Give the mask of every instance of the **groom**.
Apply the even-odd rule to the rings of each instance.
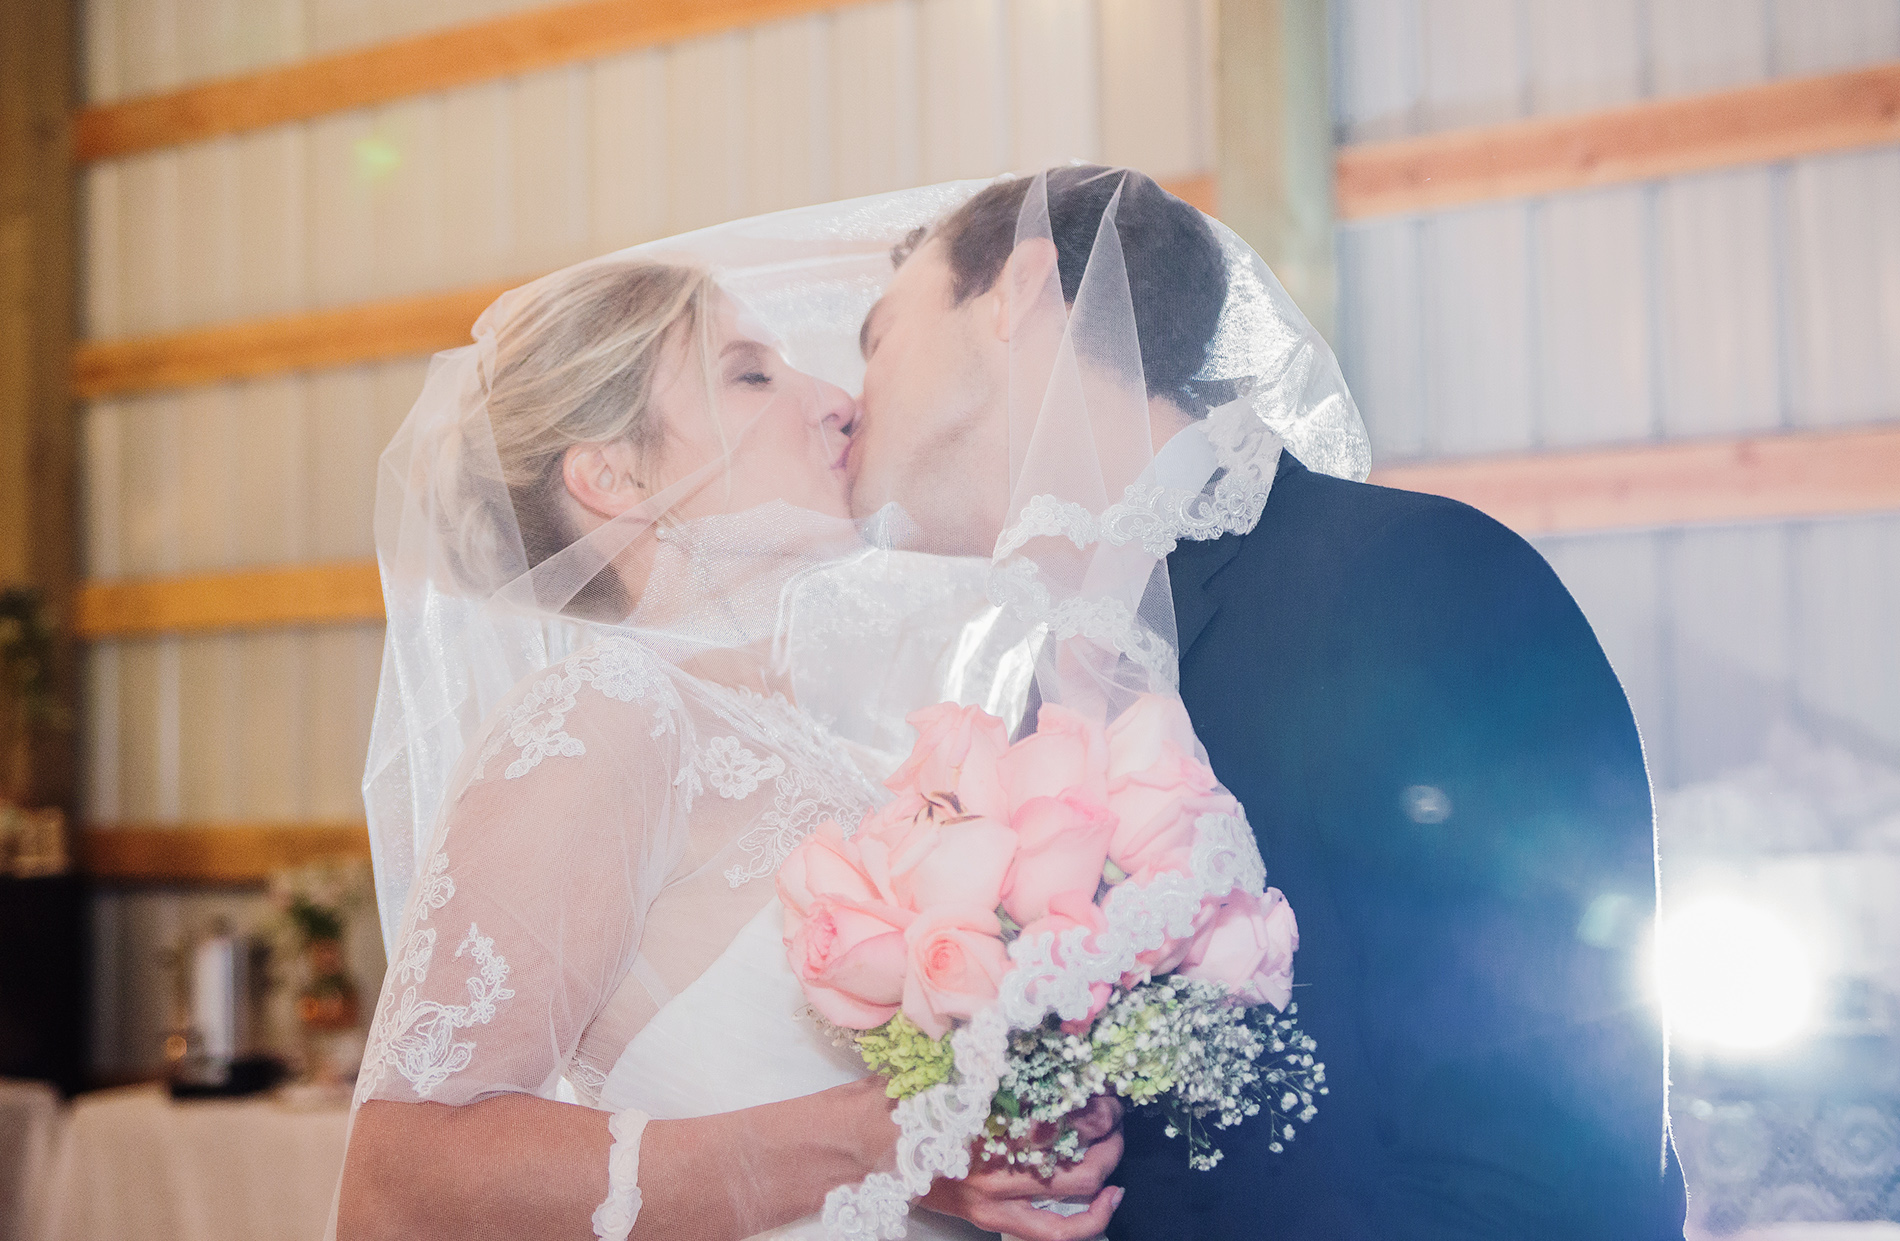
[[[1140,1113],[1129,1117],[1117,1183],[1127,1187],[1111,1239],[1681,1241],[1686,1197],[1667,1128],[1663,1031],[1641,988],[1639,962],[1656,906],[1652,814],[1642,749],[1627,702],[1586,621],[1545,562],[1522,539],[1463,504],[1321,476],[1284,453],[1264,514],[1252,533],[1182,544],[1167,558],[1179,633],[1182,695],[1218,776],[1246,807],[1271,876],[1300,914],[1299,1021],[1318,1041],[1331,1089],[1317,1116],[1280,1155],[1258,1122],[1221,1135],[1226,1158],[1214,1172],[1190,1172],[1185,1147]],[[1029,180],[996,183],[914,239],[861,335],[868,369],[848,462],[858,512],[901,502],[946,552],[988,555],[1003,522],[1007,436],[1007,302],[1017,218]],[[1168,395],[1197,370],[1227,287],[1218,245],[1198,212],[1131,172],[1118,217],[1158,445],[1187,419]],[[1065,295],[1072,300],[1116,176],[1067,167],[1047,176],[1051,226]]]

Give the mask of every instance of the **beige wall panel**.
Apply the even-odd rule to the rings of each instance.
[[[381,626],[347,626],[309,631],[308,638],[309,738],[305,748],[308,788],[305,815],[318,822],[357,819],[365,813],[360,790],[382,651]]]
[[[181,818],[187,822],[230,821],[240,818],[242,779],[239,767],[238,707],[244,692],[239,651],[240,637],[230,635],[206,635],[179,639],[180,687],[179,777]]]
[[[923,160],[921,176],[926,183],[993,175],[1010,167],[1013,147],[1010,135],[1008,43],[1005,0],[920,0],[918,22],[922,61],[920,75],[920,118]]]
[[[1894,627],[1900,623],[1900,524],[1892,521],[1813,523],[1794,531],[1792,600],[1795,630],[1795,682],[1805,708],[1822,718],[1822,728],[1896,752],[1900,747],[1900,653],[1894,640]]]
[[[507,83],[493,83],[443,96],[441,122],[443,200],[441,225],[443,264],[457,286],[523,275],[512,266],[511,175],[498,135],[506,134],[510,89]]]
[[[665,51],[645,50],[599,61],[591,67],[590,107],[592,252],[604,253],[661,236],[665,227],[670,172],[665,163],[667,112]]]
[[[1752,84],[1768,77],[1768,32],[1760,14],[1736,5],[1733,0],[1650,0],[1649,41],[1654,94],[1661,96],[1702,93]]]
[[[1130,165],[1160,179],[1202,174],[1214,164],[1206,96],[1210,82],[1199,6],[1172,0],[1101,0],[1101,158],[1108,163]]]
[[[835,142],[831,124],[830,67],[832,62],[831,23],[822,16],[763,25],[747,33],[747,213],[765,213],[827,200],[830,192]]]
[[[442,100],[437,96],[399,102],[377,110],[369,133],[358,153],[358,173],[370,202],[370,239],[375,283],[369,294],[382,297],[456,285],[458,273],[444,254],[442,227],[445,194],[441,130]]]
[[[117,402],[99,402],[88,408],[82,417],[81,475],[82,483],[82,576],[88,578],[111,578],[121,575],[120,549],[124,490],[121,466],[121,417]]]
[[[1534,0],[1525,7],[1532,86],[1529,103],[1532,113],[1558,113],[1594,110],[1636,101],[1645,95],[1644,43],[1637,35],[1650,0]]]
[[[80,6],[81,66],[80,88],[86,102],[95,104],[113,101],[120,96],[121,61],[119,47],[119,0],[84,0]]]
[[[231,639],[237,646],[241,688],[237,705],[238,767],[241,791],[238,810],[242,819],[295,820],[304,817],[306,766],[304,750],[309,725],[308,660],[309,631],[287,630],[244,633]]]
[[[233,509],[240,517],[231,549],[231,567],[272,565],[308,559],[308,474],[305,455],[304,414],[306,380],[301,376],[286,376],[244,384],[237,391],[238,419],[234,439]]]
[[[122,164],[117,182],[119,193],[118,271],[120,280],[119,331],[131,336],[166,331],[178,325],[177,273],[180,256],[178,153],[171,151],[159,151],[130,158]]]
[[[369,114],[358,111],[319,118],[309,123],[307,150],[307,173],[310,296],[312,304],[325,307],[351,304],[365,299],[377,283],[373,236],[374,214],[370,179],[376,166],[373,121]]]
[[[179,477],[180,399],[176,394],[127,400],[119,405],[121,458],[120,463],[121,497],[120,506],[119,571],[128,577],[179,573]]]
[[[1420,125],[1428,131],[1494,123],[1521,116],[1525,103],[1526,85],[1520,65],[1520,6],[1516,0],[1435,0],[1422,6],[1420,38],[1422,67]]]
[[[237,312],[238,265],[237,240],[238,171],[234,141],[227,138],[183,148],[177,152],[178,186],[177,316],[175,326],[186,327],[231,319]]]
[[[1889,149],[1798,161],[1788,173],[1790,407],[1798,426],[1830,426],[1900,418],[1900,150]]]
[[[1334,112],[1341,141],[1384,141],[1409,136],[1418,126],[1422,68],[1419,37],[1420,11],[1418,4],[1370,4],[1355,0],[1333,4]]]
[[[256,495],[252,490],[240,496],[240,429],[250,416],[232,385],[183,391],[178,398],[178,571],[199,574],[231,566],[243,528],[269,519],[268,511],[254,512],[242,507],[241,500]],[[272,485],[281,486],[282,479],[272,478]]]
[[[179,50],[178,16],[176,0],[119,0],[117,49],[120,55],[119,88],[123,96],[133,97],[171,89],[182,83]]]
[[[1769,0],[1769,19],[1774,41],[1774,75],[1797,76],[1824,73],[1900,57],[1900,3],[1888,0]]]
[[[587,96],[588,75],[582,66],[568,66],[519,79],[514,87],[510,125],[515,270],[524,274],[552,270],[586,257],[590,233],[588,215],[589,110]]]
[[[308,534],[308,555],[315,560],[362,558],[373,554],[372,516],[375,480],[375,457],[388,436],[381,433],[373,369],[365,367],[316,374],[309,378],[309,417],[306,424],[310,478]]]
[[[309,55],[318,56],[387,39],[394,14],[408,5],[398,0],[304,0]]]
[[[1772,173],[1765,169],[1746,169],[1670,180],[1657,188],[1657,271],[1660,328],[1661,396],[1664,435],[1675,437],[1772,430],[1780,424],[1780,350],[1776,327],[1778,291]]]
[[[382,451],[393,437],[423,389],[430,363],[426,357],[381,363],[374,371],[374,421],[364,461],[372,473],[376,470]]]
[[[92,340],[122,335],[121,271],[123,252],[120,223],[122,208],[120,185],[121,170],[117,163],[92,164],[81,175],[81,194],[84,216],[81,226],[80,248],[82,269],[81,335]]]
[[[1538,220],[1536,286],[1541,363],[1538,383],[1540,446],[1552,448],[1647,439],[1653,433],[1650,300],[1644,251],[1648,187],[1632,186],[1554,198],[1543,204]]]
[[[236,272],[235,315],[248,318],[288,313],[307,304],[307,211],[305,127],[294,125],[237,136],[235,143],[236,208],[235,251]]]
[[[240,61],[237,51],[238,14],[244,0],[171,0],[175,13],[178,48],[178,81],[182,83],[229,75],[237,71]]]
[[[108,643],[89,646],[85,653],[84,709],[82,713],[84,778],[81,790],[81,814],[86,822],[97,823],[122,820],[121,786],[120,685],[122,656],[120,644]]]
[[[176,639],[149,639],[121,644],[116,698],[118,743],[116,817],[138,822],[158,822],[176,817],[177,799],[166,793],[175,791],[175,757],[177,678]]]
[[[744,34],[733,33],[683,42],[667,50],[667,106],[668,232],[684,231],[734,218],[743,213],[746,198],[744,172],[746,107]]]
[[[1530,335],[1528,211],[1518,203],[1448,212],[1429,220],[1421,241],[1421,291],[1427,428],[1437,454],[1449,456],[1521,451],[1532,448],[1533,353]]]
[[[918,150],[921,135],[918,90],[918,27],[915,3],[899,2],[843,9],[831,15],[832,38],[828,69],[831,81],[831,193],[838,198],[857,197],[917,184],[922,176]]]
[[[1018,0],[1009,7],[1011,53],[1010,95],[1013,114],[1012,167],[1027,171],[1075,159],[1090,161],[1101,158],[1097,11],[1091,0]]]

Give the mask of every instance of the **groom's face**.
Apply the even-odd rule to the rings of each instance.
[[[866,365],[862,400],[847,460],[853,513],[866,516],[894,500],[919,525],[927,549],[952,554],[989,554],[1004,521],[1008,481],[1006,393],[1008,349],[1000,296],[995,289],[956,305],[952,273],[941,242],[925,241],[899,268],[885,294],[867,317],[860,337]]]

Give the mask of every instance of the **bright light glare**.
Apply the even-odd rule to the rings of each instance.
[[[1794,927],[1770,911],[1727,896],[1703,899],[1665,917],[1659,932],[1656,968],[1660,996],[1675,1041],[1712,1045],[1739,1051],[1759,1051],[1784,1043],[1803,1031],[1811,1019],[1816,989],[1813,962]]]

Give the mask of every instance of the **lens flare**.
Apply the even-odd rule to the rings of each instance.
[[[1775,912],[1733,897],[1707,897],[1666,916],[1659,930],[1656,957],[1656,982],[1673,1041],[1741,1052],[1760,1052],[1788,1042],[1806,1029],[1812,1018],[1817,990],[1813,959],[1799,932]]]

